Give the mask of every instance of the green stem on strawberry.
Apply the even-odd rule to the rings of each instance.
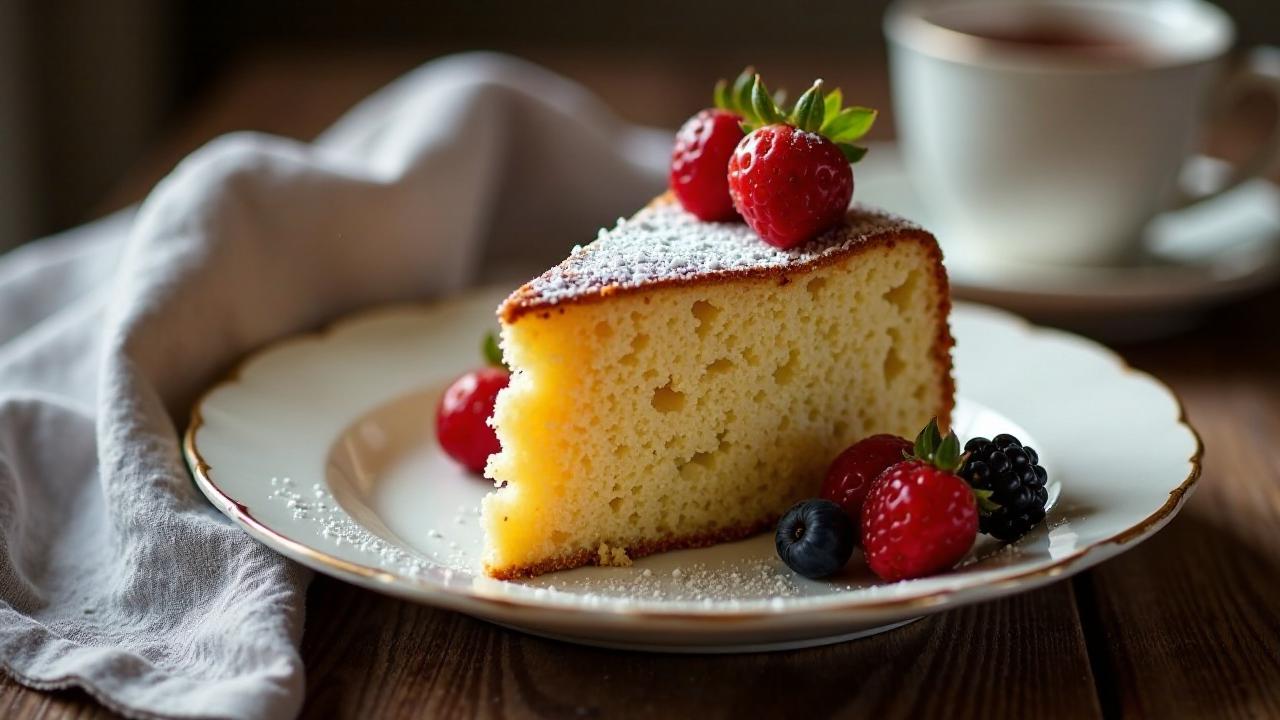
[[[747,66],[731,84],[726,79],[720,79],[716,84],[713,94],[714,106],[743,116],[750,109],[752,88],[756,72],[752,66]]]
[[[735,80],[731,85],[725,78],[718,81],[713,92],[713,101],[716,108],[729,111],[743,117],[754,113],[752,96],[756,74],[754,68],[748,66]],[[785,104],[787,94],[785,89],[780,89],[772,95],[773,104],[782,108]]]
[[[940,469],[950,473],[955,473],[960,467],[963,461],[960,444],[954,432],[949,432],[945,439],[941,434],[936,418],[932,418],[930,422],[916,437],[913,450],[914,458],[924,461]]]
[[[783,123],[788,118],[785,114],[777,105],[765,86],[759,75],[757,75],[752,86],[750,108],[756,120],[763,125]],[[749,132],[746,122],[743,130]]]
[[[760,127],[773,124],[787,124],[807,132],[818,134],[834,143],[850,163],[856,163],[865,155],[867,148],[853,144],[869,132],[877,116],[877,110],[860,106],[843,107],[843,96],[840,88],[824,93],[823,82],[820,78],[797,99],[795,106],[788,113],[775,96],[771,95],[761,77],[748,68],[731,84],[723,80],[718,83],[714,94],[716,106],[739,114],[743,117],[742,128],[747,134]]]
[[[747,69],[732,85],[722,80],[714,95],[720,112],[739,119],[742,136],[728,160],[728,190],[734,209],[765,243],[786,251],[808,241],[845,220],[853,192],[852,164],[863,158],[867,149],[852,144],[869,131],[877,112],[863,107],[843,108],[843,97],[838,89],[827,92],[819,79],[787,111],[779,98],[772,96],[761,77]]]
[[[482,354],[487,364],[493,367],[503,369],[510,372],[510,368],[505,361],[495,333],[490,332],[486,333],[482,342]]]
[[[991,499],[994,493],[992,490],[985,490],[973,489],[973,493],[977,502],[980,511],[984,514],[989,514],[1000,510],[1003,506]]]
[[[822,127],[825,117],[825,100],[822,91],[823,80],[819,79],[799,97],[791,115],[791,121],[797,128],[810,132],[818,132]]]
[[[948,473],[956,474],[964,464],[967,455],[961,452],[961,446],[954,432],[950,430],[945,438],[941,435],[936,417],[916,437],[913,450],[913,457],[926,462]],[[993,491],[977,489],[970,486],[981,513],[990,513],[1000,509],[1001,505],[992,500]]]

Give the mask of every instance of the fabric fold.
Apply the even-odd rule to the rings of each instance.
[[[554,259],[661,190],[670,135],[624,125],[579,86],[528,63],[499,55],[471,54],[430,62],[361,103],[311,145],[249,132],[220,137],[186,159],[137,207],[0,257],[0,662],[18,681],[36,688],[80,687],[115,711],[136,717],[279,718],[298,714],[306,686],[299,652],[308,572],[257,544],[211,507],[191,482],[181,455],[180,434],[194,397],[245,353],[277,339],[318,326],[355,309],[383,302],[439,298],[476,282]]]

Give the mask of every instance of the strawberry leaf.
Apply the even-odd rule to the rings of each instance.
[[[867,152],[866,148],[851,144],[870,131],[877,115],[877,110],[858,106],[842,108],[843,94],[838,88],[824,94],[822,81],[818,80],[801,96],[789,113],[785,108],[785,93],[781,91],[771,94],[758,74],[749,65],[732,83],[722,80],[716,86],[714,92],[715,106],[738,114],[742,117],[741,126],[744,132],[749,133],[765,125],[787,123],[801,130],[819,134],[836,144],[850,163],[858,162]]]
[[[808,114],[806,129],[815,133],[819,132],[825,117],[825,105],[821,86],[823,81],[819,80],[814,83],[815,98],[812,106]]]
[[[947,436],[941,442],[936,452],[934,460],[936,466],[950,472],[954,472],[960,468],[960,446],[958,440],[954,432],[949,432]]]
[[[945,438],[941,435],[936,417],[917,436],[914,447],[914,458],[927,463],[945,472],[956,473],[964,461],[959,441],[954,432],[948,432]]]
[[[484,337],[482,344],[482,353],[487,363],[492,366],[509,370],[509,367],[504,360],[496,335],[492,332],[488,332]]]
[[[998,510],[1003,506],[991,499],[994,491],[990,490],[982,490],[974,489],[973,492],[978,506],[981,513],[988,514]]]
[[[819,80],[800,96],[790,117],[791,124],[800,129],[809,132],[815,132],[820,128],[823,111],[823,100],[821,90],[821,81]]]
[[[935,418],[917,435],[914,446],[914,453],[915,457],[922,460],[929,460],[933,455],[939,440],[939,434]]]
[[[830,119],[835,117],[839,113],[843,103],[842,91],[837,87],[836,89],[827,94],[824,100],[823,126]]]
[[[877,114],[875,110],[863,107],[851,107],[843,110],[825,122],[821,130],[824,136],[836,143],[850,143],[864,136],[870,129],[876,118]]]
[[[846,143],[837,143],[837,146],[844,155],[847,161],[852,164],[861,160],[866,154],[868,150],[866,147],[858,146]]]
[[[729,92],[729,85],[726,80],[722,79],[717,82],[714,89],[713,96],[714,107],[725,110],[733,110],[732,101]]]
[[[778,108],[759,75],[755,79],[751,94],[751,106],[756,120],[763,125],[775,124],[781,122],[785,119],[781,112]]]
[[[752,90],[756,75],[753,68],[749,66],[734,80],[730,96],[731,108],[746,117],[751,115],[751,100]]]

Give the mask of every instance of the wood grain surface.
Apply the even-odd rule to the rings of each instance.
[[[1157,374],[1179,393],[1207,448],[1203,480],[1181,515],[1148,543],[1095,569],[1087,579],[1098,625],[1089,629],[1105,652],[1096,668],[1103,689],[1104,707],[1118,714],[1147,717],[1229,717],[1280,718],[1280,323],[1280,292],[1216,312],[1200,330],[1190,335],[1125,350],[1130,362]]]
[[[307,672],[306,717],[628,717],[652,718],[825,717],[1083,718],[1098,717],[1280,717],[1280,354],[1280,291],[1215,311],[1199,329],[1179,337],[1119,349],[1134,365],[1164,379],[1181,396],[1208,449],[1203,480],[1184,512],[1153,540],[1083,575],[1025,595],[943,613],[880,636],[826,648],[781,653],[726,656],[650,655],[587,648],[526,636],[456,614],[413,605],[318,576],[310,588],[303,651]],[[258,129],[305,139],[313,136],[356,100],[425,58],[399,51],[332,58],[312,54],[248,58],[174,128],[103,203],[103,210],[135,201],[185,153],[224,131]],[[701,96],[703,82],[660,60],[644,65],[539,57],[601,92],[631,119],[666,122],[639,109]],[[91,718],[111,716],[80,691],[40,693],[0,678],[0,718]],[[852,85],[866,89],[870,104],[888,105],[882,65],[849,63]],[[1228,156],[1243,152],[1254,131],[1244,122],[1219,128],[1212,147]],[[622,78],[640,78],[629,100],[609,96]],[[792,58],[783,73],[798,75],[812,63]]]
[[[463,616],[384,598],[326,578],[317,580],[309,595],[309,627],[325,629],[308,634],[302,646],[308,673],[307,717],[422,716],[707,718],[868,716],[889,717],[1090,717],[1098,714],[1091,673],[1070,586],[1066,582],[1004,602],[991,603],[927,618],[893,632],[855,642],[795,652],[713,656],[641,654],[577,646],[516,633]]]

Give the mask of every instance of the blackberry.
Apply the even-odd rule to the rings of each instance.
[[[980,531],[1006,542],[1014,541],[1026,534],[1044,519],[1047,500],[1047,471],[1039,464],[1039,457],[1033,448],[1023,445],[1014,435],[1000,434],[991,439],[980,437],[973,438],[965,444],[966,459],[958,474],[976,490],[990,491],[990,496],[980,503],[981,511],[979,522]]]

